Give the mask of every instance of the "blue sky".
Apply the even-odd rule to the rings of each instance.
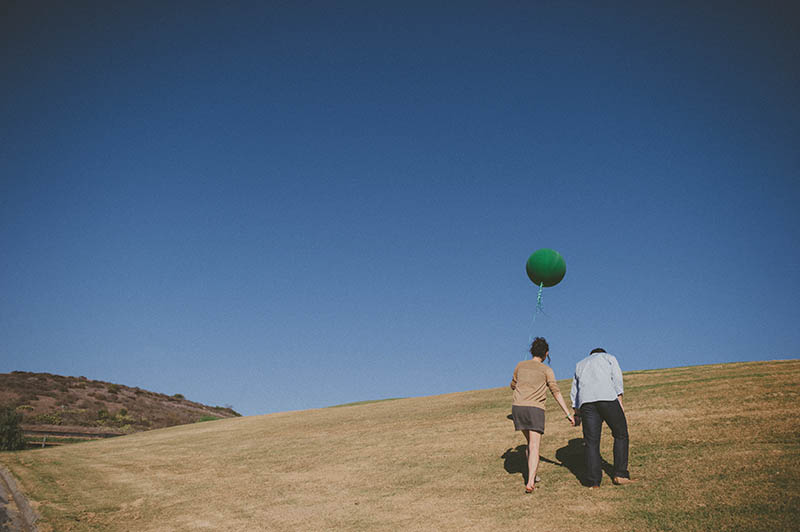
[[[123,383],[256,414],[380,398],[438,394],[506,385],[532,334],[548,337],[556,377],[569,378],[575,363],[597,345],[607,348],[626,370],[736,361],[797,358],[800,341],[800,150],[800,12],[792,2],[610,3],[601,7],[582,2],[389,3],[315,1],[271,3],[5,3],[0,21],[0,345],[0,371],[43,371]],[[542,246],[559,250],[568,264],[564,282],[543,292],[545,312],[532,323],[537,293],[523,269],[528,255]]]

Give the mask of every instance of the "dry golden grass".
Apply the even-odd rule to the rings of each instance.
[[[572,429],[549,398],[547,430],[542,442],[541,489],[531,496],[523,494],[524,440],[508,418],[511,392],[505,388],[217,421],[50,449],[1,454],[0,460],[13,471],[43,517],[41,530],[167,531],[172,530],[476,530],[519,529],[544,531],[613,530],[795,530],[800,519],[800,422],[797,417],[800,376],[800,360],[680,368],[626,373],[626,402],[631,438],[630,473],[640,481],[632,486],[614,487],[606,476],[602,489],[590,492],[577,481],[582,469],[580,429]],[[606,429],[600,450],[610,460],[612,438]],[[559,382],[566,396],[570,380]]]

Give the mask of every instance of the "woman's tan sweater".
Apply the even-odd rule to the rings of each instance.
[[[549,388],[553,394],[560,393],[553,370],[535,358],[530,360],[522,361],[516,366],[510,386],[514,391],[512,405],[521,406],[531,406],[545,409],[546,389]]]

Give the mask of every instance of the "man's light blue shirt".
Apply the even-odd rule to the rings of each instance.
[[[616,400],[618,395],[623,394],[623,379],[620,367],[615,357],[607,353],[596,353],[590,355],[579,362],[576,366],[570,396],[574,408],[578,409],[582,404],[597,401],[607,401]]]

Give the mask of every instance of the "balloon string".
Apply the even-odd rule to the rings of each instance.
[[[536,318],[539,313],[545,314],[542,303],[543,287],[543,282],[541,282],[539,286],[537,297],[537,303],[532,322],[532,328],[535,326]],[[533,332],[529,336],[529,346],[533,340]],[[528,358],[526,354],[523,359]]]
[[[543,284],[543,282],[541,282],[539,288],[537,298],[537,305],[536,312],[544,312],[542,304]],[[534,316],[534,321],[535,319],[535,314]]]

